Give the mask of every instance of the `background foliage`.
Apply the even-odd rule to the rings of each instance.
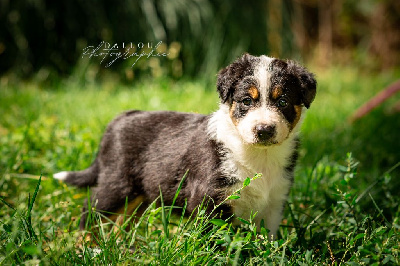
[[[400,22],[400,5],[398,1],[378,1],[374,0],[360,1],[324,0],[279,1],[275,0],[264,1],[256,0],[250,3],[237,0],[232,1],[184,0],[147,0],[114,2],[98,0],[79,0],[56,2],[49,0],[0,0],[0,74],[15,73],[22,77],[29,77],[38,72],[41,79],[46,79],[55,74],[67,75],[72,73],[76,65],[92,62],[96,75],[101,76],[104,64],[98,69],[99,61],[82,58],[82,50],[89,45],[96,46],[102,41],[119,45],[121,51],[122,43],[155,43],[162,41],[165,45],[164,50],[172,46],[176,50],[171,57],[153,61],[143,60],[132,69],[132,60],[117,63],[107,70],[114,71],[122,78],[130,80],[142,74],[160,75],[169,73],[172,77],[189,76],[211,77],[215,75],[216,71],[244,52],[302,59],[315,60],[322,64],[355,62],[373,69],[389,68],[399,64],[400,31],[398,26]]]

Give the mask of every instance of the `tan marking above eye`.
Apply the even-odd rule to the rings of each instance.
[[[279,98],[283,93],[283,90],[281,86],[277,86],[273,88],[272,91],[272,97],[274,100]]]
[[[251,97],[256,100],[257,99],[259,98],[259,92],[257,88],[253,86],[248,89],[250,90],[248,90]]]

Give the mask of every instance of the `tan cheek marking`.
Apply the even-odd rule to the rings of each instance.
[[[235,115],[233,115],[236,108],[237,103],[235,102],[233,102],[229,112],[231,119],[234,125],[236,126],[238,125],[238,121],[237,120],[234,116]]]
[[[299,121],[301,117],[302,110],[302,106],[300,105],[295,105],[294,107],[296,114],[295,119],[292,124],[291,126],[291,130],[293,130],[293,129],[297,124]]]
[[[255,100],[257,100],[259,97],[259,93],[258,89],[254,87],[250,87],[249,89],[249,93],[251,97]]]
[[[273,88],[272,93],[272,98],[275,100],[279,98],[283,93],[283,91],[281,87],[279,86],[277,86]]]

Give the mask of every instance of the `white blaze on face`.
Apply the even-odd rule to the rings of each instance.
[[[246,116],[239,120],[237,124],[237,129],[244,142],[250,144],[254,144],[258,142],[257,133],[255,129],[257,125],[272,126],[276,127],[276,134],[272,139],[268,141],[271,144],[278,144],[284,141],[288,137],[290,130],[285,118],[283,116],[277,109],[267,106],[268,100],[268,96],[270,92],[270,81],[271,77],[270,64],[275,59],[265,56],[261,56],[260,61],[254,70],[254,77],[258,82],[258,88],[260,95],[261,106],[251,110],[246,115]]]
[[[258,80],[259,84],[260,98],[262,105],[262,106],[266,106],[266,104],[269,92],[271,75],[272,74],[269,70],[271,62],[275,59],[266,56],[262,56],[261,55],[259,64],[255,67],[254,72],[254,77]]]

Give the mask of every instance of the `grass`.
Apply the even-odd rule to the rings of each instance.
[[[119,228],[107,223],[91,232],[78,232],[80,209],[88,192],[66,186],[48,177],[56,171],[82,169],[90,165],[95,156],[101,135],[109,121],[119,113],[127,109],[168,110],[209,113],[218,107],[217,94],[203,82],[173,81],[166,79],[136,82],[132,87],[113,83],[111,78],[100,84],[88,83],[72,78],[50,85],[41,85],[37,82],[17,83],[7,82],[6,78],[1,79],[0,102],[0,236],[0,264],[146,264],[278,264],[282,265],[339,264],[400,264],[400,210],[399,179],[400,145],[398,139],[400,128],[400,115],[390,111],[393,104],[399,97],[390,100],[366,117],[353,124],[347,122],[348,116],[360,105],[399,76],[396,71],[372,75],[361,73],[353,69],[333,69],[318,73],[319,89],[316,100],[307,114],[302,131],[301,157],[280,229],[278,241],[267,241],[265,229],[257,233],[250,217],[242,217],[243,225],[236,229],[224,221],[206,214],[203,206],[189,218],[170,213],[171,206],[152,204],[140,218],[125,223]],[[91,219],[101,219],[98,214],[92,212]],[[121,230],[130,225],[131,231]]]

